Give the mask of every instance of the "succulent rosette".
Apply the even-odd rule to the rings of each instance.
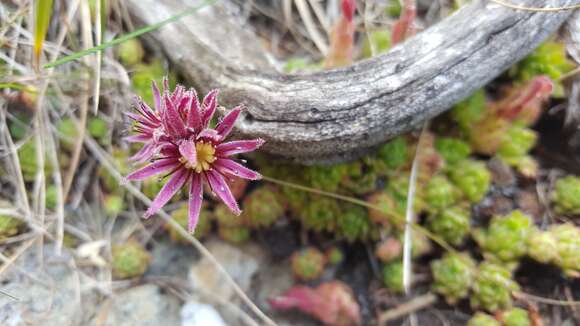
[[[168,179],[144,215],[146,219],[158,211],[182,188],[189,185],[189,214],[188,229],[193,232],[197,223],[203,201],[203,183],[208,184],[211,191],[217,195],[235,215],[242,213],[225,179],[236,177],[252,180],[261,179],[261,174],[247,168],[232,158],[232,155],[254,151],[264,143],[263,139],[224,141],[230,133],[241,111],[241,107],[235,107],[221,120],[216,124],[215,128],[210,127],[210,122],[218,106],[217,98],[218,90],[209,91],[201,103],[194,88],[187,90],[179,84],[171,93],[166,78],[162,94],[154,81],[152,85],[154,103],[153,109],[140,99],[136,101],[136,113],[127,113],[134,122],[133,130],[137,133],[126,139],[131,142],[143,143],[143,148],[131,158],[137,162],[152,162],[126,176],[128,180],[140,180],[164,173],[163,179]]]

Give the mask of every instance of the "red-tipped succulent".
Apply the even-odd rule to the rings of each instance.
[[[414,25],[416,18],[416,0],[404,0],[401,14],[399,18],[393,27],[391,41],[393,45],[398,44],[402,42],[406,39],[414,35],[416,31]]]
[[[155,82],[151,83],[154,97],[154,109],[138,98],[136,105],[136,113],[127,113],[134,122],[133,130],[137,133],[126,139],[131,142],[143,143],[143,147],[132,159],[137,162],[151,161],[149,164],[127,175],[127,180],[140,180],[163,173],[168,179],[144,215],[145,219],[159,211],[181,188],[189,185],[189,217],[188,230],[193,232],[197,223],[203,199],[203,184],[207,183],[210,188],[230,209],[233,213],[239,215],[241,212],[226,180],[235,177],[252,180],[261,179],[260,174],[245,167],[229,156],[254,151],[265,142],[261,139],[224,142],[241,111],[241,107],[233,108],[214,128],[210,128],[210,122],[218,106],[217,99],[218,91],[214,90],[208,93],[200,104],[196,91],[192,88],[188,90],[179,84],[172,93],[165,79],[162,95]]]
[[[354,50],[354,39],[355,29],[354,16],[356,8],[356,0],[342,0],[341,5],[342,15],[333,28],[331,32],[330,43],[330,48],[324,63],[325,67],[329,69],[338,67],[347,66],[352,63]]]
[[[361,325],[360,309],[351,289],[345,284],[339,281],[331,281],[321,284],[315,288],[299,285],[290,288],[285,294],[269,300],[269,304],[275,309],[282,310],[298,309],[316,318],[326,325],[338,326],[345,325]]]

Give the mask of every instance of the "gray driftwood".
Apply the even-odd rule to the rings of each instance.
[[[354,158],[393,137],[406,132],[441,113],[488,82],[531,51],[558,28],[571,12],[544,13],[512,10],[487,1],[474,1],[449,17],[382,55],[356,63],[350,67],[305,75],[290,75],[279,73],[269,61],[257,38],[243,22],[235,7],[222,0],[216,4],[152,33],[154,40],[183,75],[204,91],[218,86],[221,90],[221,101],[231,105],[243,102],[247,108],[246,113],[237,125],[237,131],[245,137],[263,137],[267,142],[264,148],[267,152],[303,162],[336,162]],[[138,24],[152,24],[182,11],[195,2],[175,0],[127,0],[126,4]],[[518,1],[529,6],[541,6],[546,1],[538,0]],[[574,4],[572,0],[561,0],[559,6]]]

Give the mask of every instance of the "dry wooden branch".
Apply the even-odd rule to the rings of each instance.
[[[392,49],[386,54],[356,63],[350,67],[305,75],[288,75],[277,72],[269,61],[258,39],[236,13],[236,7],[223,0],[152,34],[153,38],[183,75],[203,89],[222,88],[221,98],[228,104],[244,103],[248,110],[236,129],[245,136],[264,138],[267,142],[264,149],[271,153],[306,163],[343,161],[357,157],[389,139],[410,130],[421,123],[438,115],[488,82],[530,52],[561,25],[572,12],[567,11],[546,13],[512,10],[484,0],[474,1],[444,20]],[[127,6],[139,24],[152,24],[184,10],[184,0],[127,0]],[[526,0],[518,2],[527,6],[544,6],[545,0]],[[561,0],[558,5],[564,6],[576,3],[570,0]]]

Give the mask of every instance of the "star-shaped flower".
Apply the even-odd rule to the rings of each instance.
[[[143,147],[132,159],[138,162],[150,161],[151,163],[127,175],[127,180],[140,180],[163,173],[169,178],[143,216],[147,218],[159,211],[182,187],[189,186],[189,217],[188,230],[193,233],[199,217],[203,198],[203,184],[207,183],[212,191],[238,216],[241,212],[225,178],[236,177],[253,180],[261,179],[261,174],[247,168],[232,158],[232,155],[254,151],[265,142],[261,139],[223,142],[231,131],[241,111],[241,107],[234,107],[214,128],[210,128],[210,122],[218,106],[217,100],[218,90],[210,91],[200,104],[196,91],[192,88],[187,90],[179,84],[171,94],[166,79],[162,95],[154,81],[152,87],[154,97],[154,108],[150,107],[140,99],[137,100],[136,113],[127,114],[134,122],[134,130],[137,134],[127,137],[127,141],[144,143]]]

